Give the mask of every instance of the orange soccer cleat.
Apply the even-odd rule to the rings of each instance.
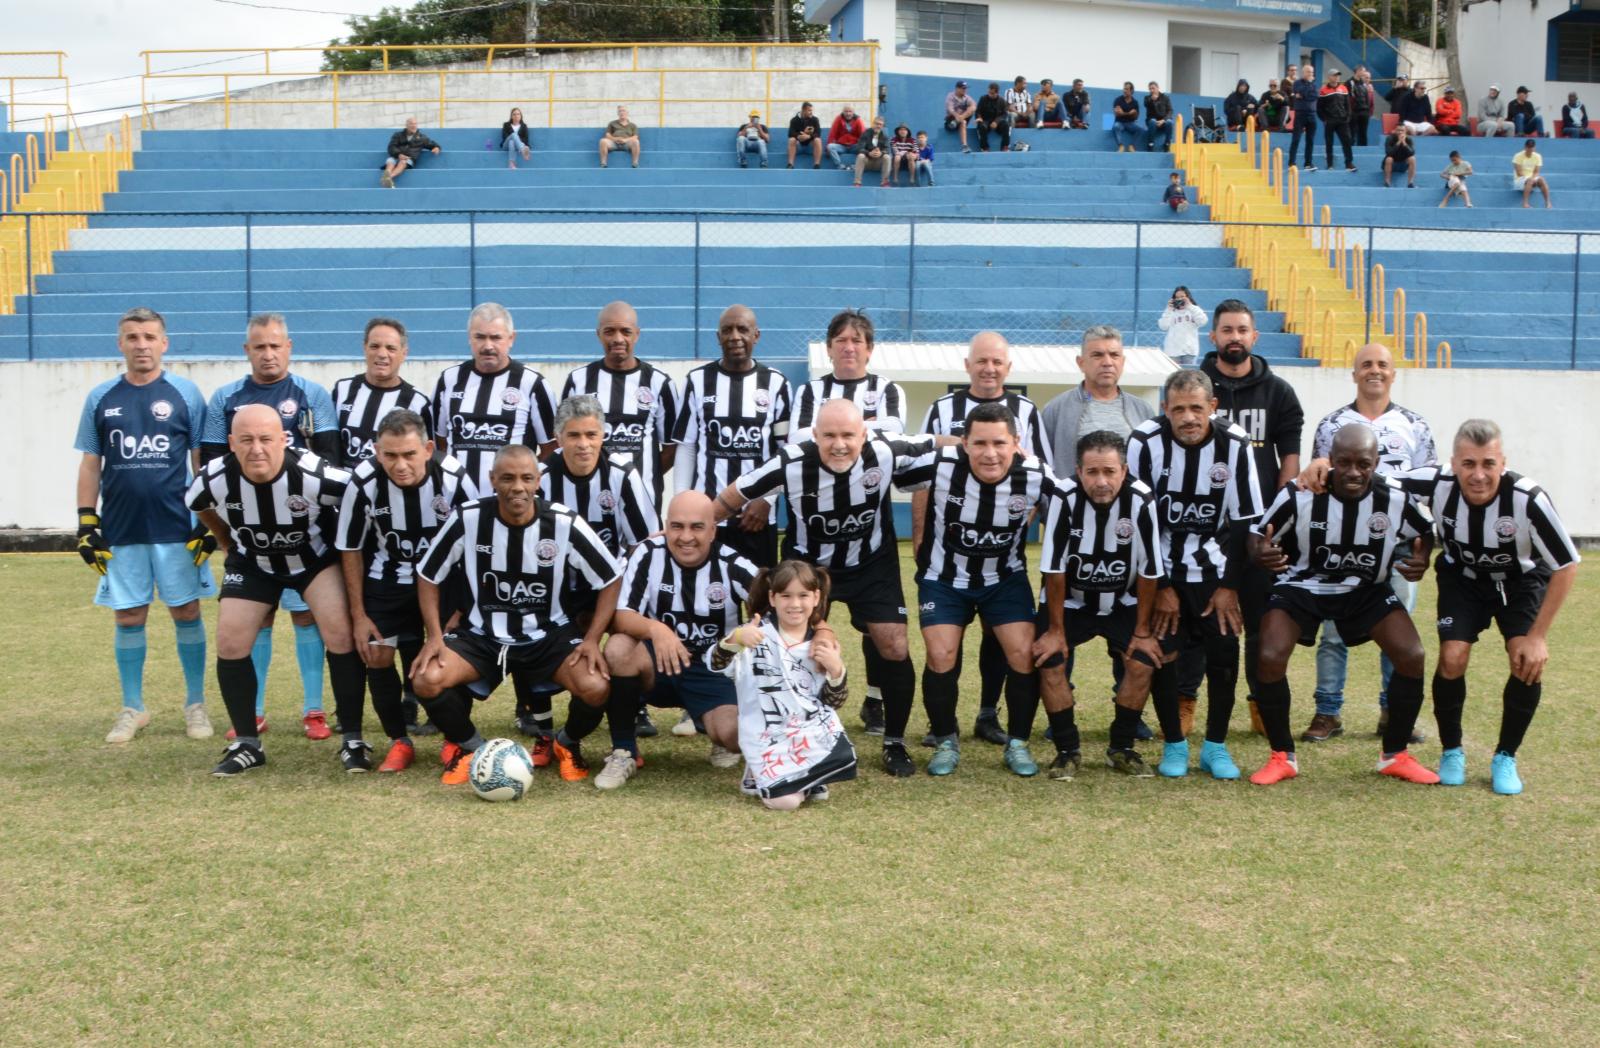
[[[452,751],[440,779],[442,785],[452,786],[465,784],[468,780],[472,753],[464,750],[458,746],[446,743]]]
[[[1298,771],[1295,755],[1284,751],[1272,751],[1268,762],[1250,777],[1251,782],[1258,785],[1271,785],[1298,776]]]
[[[1408,782],[1427,785],[1437,784],[1441,781],[1438,775],[1422,765],[1407,751],[1400,751],[1392,757],[1380,759],[1377,765],[1377,771],[1382,774]]]
[[[581,753],[580,746],[576,742],[570,750],[556,740],[552,740],[551,745],[561,779],[571,782],[581,781],[587,778],[589,774],[588,766]]]
[[[383,761],[377,770],[381,773],[397,773],[405,770],[413,763],[415,754],[413,745],[403,741],[397,741],[391,744]]]

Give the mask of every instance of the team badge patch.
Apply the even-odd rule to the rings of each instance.
[[[1015,516],[1019,516],[1023,514],[1027,511],[1027,501],[1022,495],[1014,495],[1009,498],[1007,505],[1010,515]]]
[[[501,393],[501,401],[503,406],[509,408],[514,408],[521,403],[522,396],[519,390],[512,388],[508,388]]]
[[[650,407],[654,403],[655,397],[654,393],[650,390],[645,388],[639,388],[635,394],[635,401],[637,405],[642,408]]]
[[[1230,480],[1232,475],[1230,468],[1225,464],[1219,463],[1212,466],[1209,472],[1209,478],[1213,487],[1220,487],[1226,484]]]
[[[1114,527],[1113,531],[1118,544],[1128,544],[1131,540],[1135,529],[1133,521],[1125,518],[1118,521]]]
[[[291,418],[298,412],[299,408],[298,402],[292,399],[284,399],[277,407],[281,416],[285,418]]]
[[[770,405],[770,395],[764,390],[756,390],[753,396],[753,400],[756,407],[761,410],[766,410]]]
[[[609,491],[601,491],[598,496],[598,504],[603,511],[610,512],[614,510],[616,505],[616,500],[614,494]]]
[[[877,467],[871,467],[864,472],[862,476],[862,481],[864,488],[868,491],[874,491],[879,487],[883,479],[883,474],[881,469]]]
[[[1381,536],[1389,530],[1391,522],[1388,516],[1382,513],[1374,513],[1368,519],[1368,532],[1374,536]]]
[[[875,391],[867,391],[862,396],[862,404],[864,408],[871,409],[876,408],[879,402],[880,394]]]
[[[1509,539],[1515,536],[1517,529],[1516,521],[1511,517],[1501,516],[1494,521],[1492,527],[1494,534],[1501,539]]]
[[[1383,440],[1384,448],[1392,454],[1398,454],[1404,450],[1405,444],[1403,436],[1397,433],[1391,433],[1384,434]]]
[[[450,506],[448,500],[442,495],[436,495],[432,501],[432,508],[435,514],[440,517],[448,516],[450,510]]]
[[[285,503],[291,515],[298,517],[306,516],[310,512],[311,504],[304,496],[292,494],[286,497]]]
[[[171,417],[173,410],[172,405],[167,400],[158,400],[151,405],[151,412],[154,418],[158,421],[166,421]]]
[[[535,550],[536,557],[540,565],[547,566],[551,565],[555,562],[557,554],[557,545],[552,539],[542,539],[537,544]]]
[[[724,607],[726,602],[726,588],[721,582],[711,582],[706,589],[706,593],[709,606],[714,609]]]

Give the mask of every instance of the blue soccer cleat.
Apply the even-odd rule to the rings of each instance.
[[[1215,780],[1237,780],[1241,773],[1225,744],[1207,741],[1203,743],[1199,763],[1200,769],[1210,773]]]
[[[1157,766],[1157,771],[1161,776],[1174,778],[1186,776],[1189,769],[1189,749],[1187,741],[1164,743],[1161,759]]]
[[[1491,767],[1492,788],[1496,794],[1507,795],[1516,795],[1522,793],[1523,785],[1517,771],[1515,756],[1498,751],[1493,757]]]
[[[1466,764],[1464,751],[1460,746],[1443,750],[1438,771],[1440,784],[1447,786],[1460,786],[1465,784],[1466,778]]]
[[[946,739],[939,743],[927,766],[927,773],[934,776],[947,776],[953,773],[959,765],[960,752],[954,740]]]
[[[1009,739],[1004,754],[1004,762],[1007,768],[1017,775],[1023,777],[1032,777],[1038,773],[1039,768],[1024,740],[1018,739]]]

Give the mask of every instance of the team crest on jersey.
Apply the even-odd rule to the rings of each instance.
[[[614,494],[609,491],[601,491],[598,496],[598,503],[601,509],[606,512],[611,512],[615,509],[616,501]]]
[[[1374,513],[1369,517],[1367,526],[1370,534],[1374,536],[1381,536],[1389,530],[1391,522],[1388,516],[1382,513]]]
[[[1383,441],[1385,449],[1391,453],[1398,454],[1404,450],[1405,444],[1403,436],[1397,433],[1392,432],[1384,434]]]
[[[654,393],[650,390],[645,388],[639,388],[635,394],[635,401],[637,405],[642,408],[648,408],[654,403],[655,397]]]
[[[862,476],[862,481],[864,488],[868,491],[874,491],[879,487],[883,479],[883,474],[881,469],[877,467],[871,467],[864,472]]]
[[[753,400],[756,408],[760,410],[766,410],[770,405],[770,395],[764,390],[758,390],[754,392]]]
[[[1210,468],[1209,478],[1213,487],[1221,487],[1227,484],[1232,475],[1229,467],[1225,464],[1217,463]]]
[[[1013,495],[1008,499],[1007,507],[1011,516],[1022,516],[1027,510],[1027,501],[1022,495]]]
[[[158,400],[151,405],[151,412],[153,417],[158,421],[166,421],[172,416],[173,410],[171,403],[165,400]]]
[[[281,416],[285,418],[291,418],[298,412],[299,408],[298,402],[293,399],[284,399],[277,407]]]
[[[1492,528],[1495,535],[1502,539],[1509,539],[1515,536],[1517,529],[1516,521],[1510,516],[1503,516],[1496,519],[1493,523]]]
[[[726,603],[726,588],[721,582],[711,582],[706,589],[706,593],[709,606],[713,609],[722,609]]]
[[[285,504],[292,516],[301,517],[308,515],[312,506],[309,500],[299,494],[291,494],[285,498]]]
[[[509,408],[514,408],[521,402],[522,396],[519,390],[512,388],[508,388],[503,391],[501,395],[501,401],[503,406]]]
[[[432,508],[436,516],[443,517],[447,515],[450,511],[450,506],[449,502],[443,494],[437,494],[432,501]]]
[[[1131,541],[1135,528],[1132,520],[1124,518],[1119,520],[1114,527],[1113,531],[1118,544],[1127,544]]]
[[[557,554],[557,545],[552,539],[543,539],[538,542],[535,549],[535,553],[539,564],[543,566],[549,566],[555,562]]]
[[[862,397],[862,404],[864,408],[871,409],[876,408],[879,402],[880,396],[878,392],[874,391],[866,391]]]

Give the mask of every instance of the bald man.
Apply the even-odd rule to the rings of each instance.
[[[217,678],[236,737],[212,773],[219,777],[234,777],[266,763],[256,720],[256,671],[250,655],[258,634],[286,590],[299,594],[313,615],[323,643],[343,739],[338,758],[348,773],[370,771],[370,749],[361,734],[366,669],[354,650],[345,590],[332,535],[324,531],[344,496],[351,475],[308,451],[293,451],[276,408],[251,403],[234,411],[229,434],[229,454],[209,461],[188,489],[187,502],[227,552],[217,625]]]
[[[1382,774],[1413,783],[1437,783],[1439,778],[1405,751],[1423,701],[1424,652],[1413,621],[1388,581],[1394,567],[1412,582],[1422,578],[1432,543],[1431,526],[1396,481],[1378,474],[1379,442],[1370,427],[1348,426],[1332,437],[1328,493],[1322,496],[1287,483],[1251,532],[1250,551],[1261,567],[1277,576],[1261,626],[1258,705],[1272,751],[1269,762],[1250,777],[1253,783],[1266,786],[1297,776],[1298,767],[1289,720],[1290,689],[1285,674],[1295,644],[1310,644],[1320,623],[1331,621],[1348,646],[1374,640],[1396,667],[1390,683],[1390,712],[1377,769]]]
[[[1390,349],[1374,342],[1362,347],[1356,354],[1352,371],[1355,400],[1329,413],[1319,423],[1313,439],[1313,458],[1328,458],[1335,435],[1348,426],[1364,426],[1375,433],[1378,444],[1378,473],[1386,477],[1438,464],[1435,441],[1428,422],[1419,414],[1393,402],[1391,393],[1397,374]],[[1317,682],[1314,694],[1315,716],[1301,736],[1302,741],[1321,742],[1343,733],[1342,714],[1348,657],[1347,647],[1335,629],[1325,623],[1316,655]],[[1381,736],[1388,719],[1388,686],[1394,668],[1387,658],[1380,658],[1379,732]],[[1415,609],[1418,588],[1397,572],[1389,581],[1408,612]],[[1411,742],[1422,742],[1420,733]]]

